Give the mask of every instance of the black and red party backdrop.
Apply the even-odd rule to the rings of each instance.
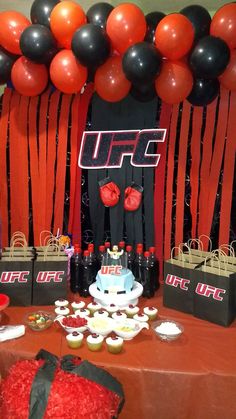
[[[0,211],[2,222],[2,243],[7,246],[11,234],[18,230],[24,232],[30,243],[38,244],[41,231],[46,230],[72,233],[74,241],[82,242],[83,246],[92,241],[97,245],[110,238],[113,244],[124,237],[131,245],[143,241],[146,246],[156,244],[158,259],[169,258],[171,247],[193,237],[204,235],[211,236],[215,246],[232,241],[236,238],[235,201],[235,176],[236,94],[221,88],[220,97],[206,107],[193,107],[186,101],[178,105],[168,105],[156,99],[142,104],[130,96],[118,103],[108,103],[93,94],[93,86],[89,84],[82,95],[65,95],[57,91],[47,91],[40,96],[30,98],[22,96],[8,87],[2,96],[0,126]],[[129,162],[129,157],[125,157],[122,169],[81,170],[77,164],[80,143],[84,129],[107,130],[167,127],[166,141],[157,148],[162,155],[157,169],[133,168]],[[121,200],[117,207],[109,210],[102,207],[98,193],[97,181],[108,173],[121,187]],[[144,186],[143,203],[137,213],[129,214],[124,212],[122,200],[124,189],[133,179]],[[203,238],[205,248],[208,241]]]

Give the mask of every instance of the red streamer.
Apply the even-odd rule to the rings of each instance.
[[[155,239],[156,256],[159,262],[159,281],[162,282],[163,272],[163,253],[164,231],[164,209],[165,187],[165,178],[166,164],[167,148],[169,133],[169,128],[171,116],[172,106],[169,105],[163,102],[162,105],[159,124],[159,128],[167,129],[166,138],[164,143],[158,143],[158,153],[160,153],[160,160],[158,165],[155,170],[155,176],[154,199],[154,217]]]
[[[45,231],[51,231],[52,226],[53,208],[53,197],[55,185],[55,180],[56,158],[56,142],[57,128],[58,112],[60,96],[60,91],[56,91],[51,94],[48,115],[48,140],[47,144],[46,175],[46,203],[45,226]]]
[[[78,162],[78,131],[79,127],[78,110],[80,102],[81,97],[78,93],[74,98],[72,103],[71,116],[71,139],[70,144],[71,148],[70,163],[70,204],[69,213],[68,232],[72,231],[73,218],[73,214],[75,202],[76,184],[76,174]]]
[[[178,170],[177,173],[177,182],[176,205],[176,211],[175,234],[175,246],[177,246],[183,242],[184,213],[185,193],[186,166],[187,158],[188,134],[189,130],[190,116],[191,106],[186,100],[183,104],[181,126],[179,144]]]
[[[203,230],[205,235],[210,236],[213,217],[215,205],[216,196],[219,182],[220,174],[222,163],[225,144],[227,124],[228,119],[229,101],[229,92],[222,88],[221,90],[221,94],[217,124],[217,128],[215,141],[210,171],[210,175],[208,183],[208,199],[205,204],[207,207],[207,216],[205,221]],[[203,238],[204,249],[208,247],[208,242],[206,238]]]
[[[236,92],[231,92],[230,104],[229,113],[229,118],[227,130],[227,135],[225,151],[224,162],[224,168],[222,184],[221,206],[220,217],[219,241],[219,245],[225,244],[229,244],[230,228],[230,222],[232,203],[232,197],[234,173],[235,162],[236,142],[236,123],[235,125],[236,117]]]
[[[30,166],[31,188],[32,201],[33,217],[33,225],[34,245],[39,245],[40,234],[41,232],[41,227],[39,222],[40,216],[40,196],[39,171],[38,146],[37,135],[37,112],[39,97],[34,97],[30,99],[29,110],[29,148]]]
[[[191,191],[190,208],[192,219],[192,238],[195,238],[197,233],[197,223],[198,203],[199,181],[200,156],[201,154],[201,139],[202,119],[203,111],[202,107],[195,107],[193,110],[192,133],[191,144],[191,160],[190,181]]]
[[[7,169],[7,150],[8,130],[8,126],[9,110],[11,103],[12,89],[6,88],[4,92],[2,104],[2,109],[0,121],[0,154],[1,158],[0,171],[0,214],[2,230],[2,246],[7,246],[9,241],[8,222],[8,192]]]
[[[198,238],[204,233],[204,222],[207,216],[207,207],[206,203],[208,195],[208,183],[210,172],[210,167],[212,156],[212,145],[215,126],[215,120],[217,103],[217,99],[207,107],[206,124],[203,139],[203,144],[201,164],[200,175],[200,183],[199,206],[199,211],[198,234]]]
[[[166,188],[166,197],[165,220],[165,228],[164,251],[164,258],[165,260],[170,257],[171,247],[172,218],[173,198],[173,188],[174,166],[175,150],[177,125],[179,112],[179,105],[174,105],[172,115],[170,129],[168,149],[167,171]]]

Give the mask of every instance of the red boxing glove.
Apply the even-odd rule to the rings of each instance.
[[[124,206],[125,210],[130,211],[136,211],[139,207],[141,203],[143,189],[142,186],[135,184],[137,183],[132,182],[131,186],[127,187],[125,190],[125,195]]]
[[[112,207],[116,205],[119,201],[120,194],[120,190],[117,185],[113,182],[111,180],[109,177],[108,177],[100,181],[99,180],[100,192],[100,197],[103,203],[106,207]]]

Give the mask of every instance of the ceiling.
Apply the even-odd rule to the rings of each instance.
[[[137,0],[132,2],[140,6],[145,13],[154,11],[173,12],[178,12],[182,8],[191,4],[196,4],[204,6],[208,11],[212,14],[220,7],[225,4],[229,3],[229,1],[215,0],[198,0],[194,1],[184,0],[160,0],[156,1],[150,0]],[[0,11],[9,10],[15,10],[20,12],[27,16],[29,16],[31,5],[33,2],[33,0],[0,0]],[[79,3],[86,12],[92,4],[100,2],[95,0],[81,0],[75,2]],[[104,0],[108,3],[115,5],[117,5],[125,1],[122,0]]]

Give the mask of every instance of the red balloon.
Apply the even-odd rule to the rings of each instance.
[[[225,41],[231,49],[236,48],[236,3],[230,3],[221,7],[215,14],[212,19],[210,30],[210,34],[214,36],[219,37]]]
[[[108,18],[106,28],[107,33],[111,40],[113,48],[117,50],[118,52],[123,53],[125,52],[127,48],[134,44],[143,40],[145,36],[146,32],[146,22],[145,17],[142,11],[139,7],[134,4],[130,3],[121,4],[113,9]]]
[[[158,50],[167,58],[171,60],[177,60],[181,58],[189,52],[192,46],[194,38],[194,30],[193,26],[189,20],[183,15],[178,13],[174,13],[164,17],[157,26],[155,33],[155,43]]]
[[[74,32],[80,27],[87,22],[86,16],[81,6],[73,1],[62,1],[54,7],[50,16],[50,27],[55,37],[63,48],[71,49],[71,43]]]
[[[219,78],[220,83],[227,89],[229,90],[236,91],[236,50],[232,50],[231,53],[230,61],[226,69]]]
[[[119,56],[113,56],[108,59],[103,65],[98,68],[95,75],[95,89],[100,97],[106,101],[111,102],[117,102],[121,100],[126,97],[130,90],[131,84],[126,78],[122,68],[122,58]]]
[[[76,59],[74,55],[71,50],[67,50],[65,49],[56,54],[51,63],[50,68],[50,76],[52,81],[56,88],[64,93],[70,94],[75,93],[80,91],[85,83],[87,78],[87,68],[81,65]]]
[[[24,15],[18,12],[14,11],[7,11],[0,13],[0,44],[8,51],[14,54],[22,54],[20,49],[19,44],[20,37],[22,33],[31,23]]]
[[[12,68],[11,75],[11,79],[13,84],[15,88],[21,95],[28,96],[36,96],[42,93],[45,89],[47,85],[48,81],[48,71],[46,66],[42,64],[37,64],[31,61],[22,55],[21,57],[17,59]]]
[[[159,97],[165,102],[169,104],[176,104],[182,102],[190,93],[192,89],[193,85],[193,77],[191,72],[187,64],[181,61],[177,61],[173,62],[164,60],[162,67],[161,73],[157,78],[155,83],[156,91]]]

